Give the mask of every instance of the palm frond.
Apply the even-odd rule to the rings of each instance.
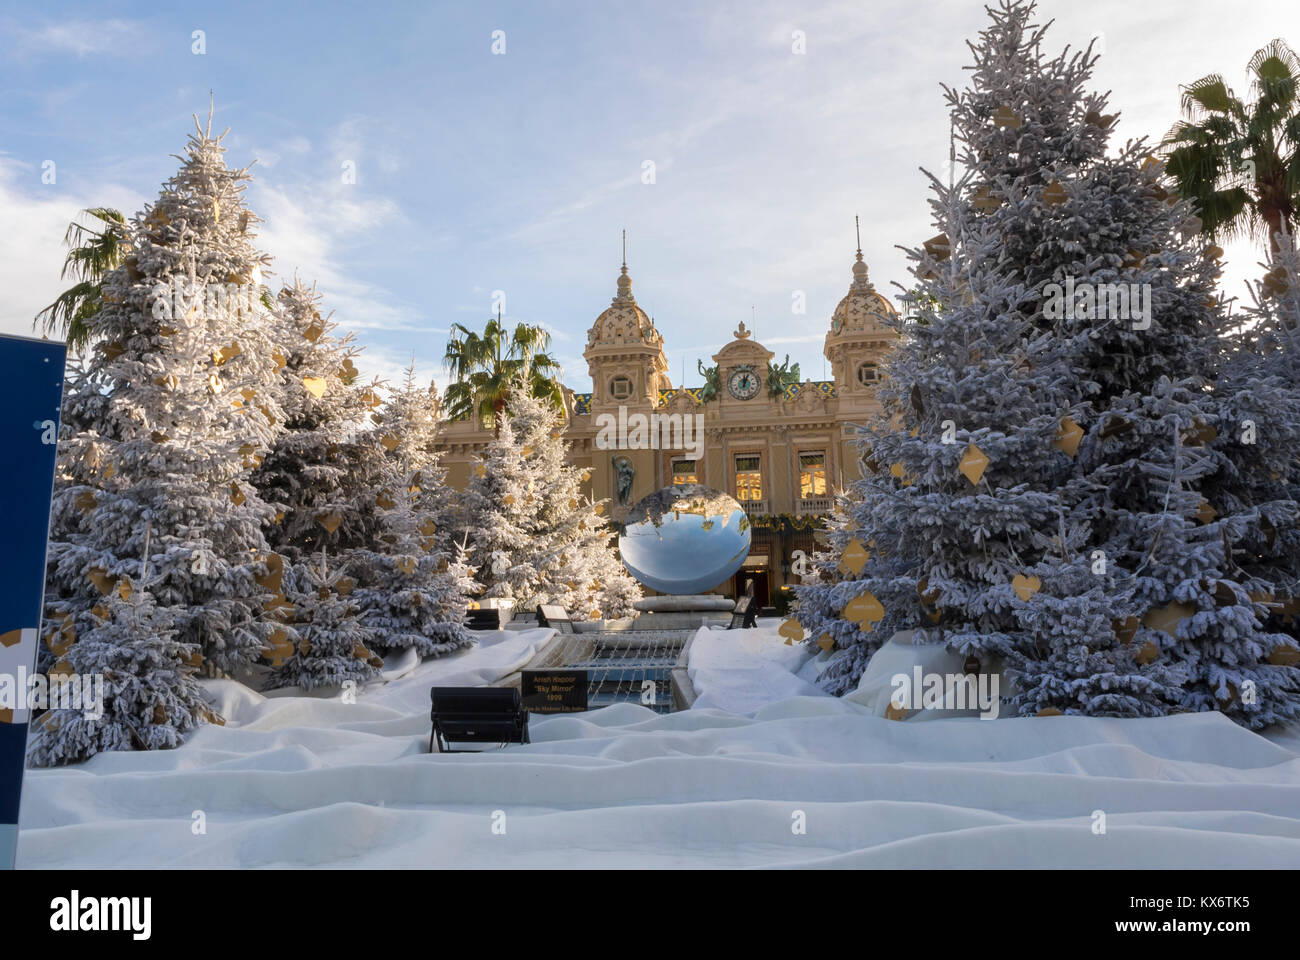
[[[1230,113],[1235,97],[1227,86],[1222,76],[1217,74],[1210,74],[1182,88],[1181,107],[1184,115],[1193,120],[1201,115],[1203,111],[1223,113]]]

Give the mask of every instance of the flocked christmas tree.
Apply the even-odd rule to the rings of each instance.
[[[331,569],[328,548],[322,548],[317,557],[294,563],[285,569],[281,585],[292,622],[281,629],[269,654],[273,668],[270,685],[277,687],[298,686],[308,690],[319,688],[338,688],[349,682],[360,684],[377,677],[383,661],[372,648],[376,633],[362,621],[356,581],[344,568]]]
[[[1033,4],[1002,3],[976,45],[970,87],[948,93],[959,169],[947,185],[931,177],[938,234],[912,252],[918,285],[903,342],[886,364],[880,396],[888,415],[864,436],[869,471],[828,533],[832,549],[819,559],[831,582],[798,590],[799,616],[811,640],[846,648],[823,677],[836,693],[855,683],[871,653],[896,629],[919,628],[919,640],[943,643],[989,667],[1004,660],[1013,712],[1143,715],[1214,706],[1255,727],[1295,713],[1292,670],[1265,662],[1284,637],[1265,626],[1250,595],[1277,592],[1238,566],[1237,552],[1269,511],[1282,519],[1286,504],[1211,503],[1206,497],[1230,475],[1240,451],[1218,425],[1235,397],[1228,387],[1214,390],[1225,311],[1215,297],[1216,251],[1206,251],[1188,207],[1171,197],[1143,143],[1129,143],[1108,156],[1106,99],[1083,90],[1095,58],[1088,51],[1048,58],[1040,53],[1044,28],[1030,26]]]
[[[29,759],[34,766],[47,766],[84,761],[104,750],[163,749],[178,747],[184,735],[202,722],[221,722],[205,701],[193,676],[199,656],[197,646],[180,640],[173,625],[174,609],[157,606],[150,592],[154,579],[138,584],[123,575],[91,609],[76,616],[79,632],[52,639],[58,661],[48,670],[52,705],[61,703],[60,685],[71,683],[71,676],[102,679],[103,687],[96,710],[88,710],[86,702],[49,709],[35,720]]]
[[[266,455],[282,422],[267,314],[271,307],[260,278],[266,259],[252,246],[254,217],[241,201],[247,172],[226,167],[220,136],[212,137],[209,124],[190,137],[179,172],[165,184],[158,199],[129,224],[129,256],[103,280],[104,308],[92,320],[95,349],[87,361],[69,371],[52,518],[47,598],[57,643],[73,636],[63,658],[73,665],[138,662],[135,650],[81,649],[78,645],[124,642],[147,622],[216,668],[242,669],[260,656],[275,627],[263,615],[270,593],[257,582],[258,560],[269,552],[263,531],[275,518],[249,481],[249,457]],[[150,572],[147,591],[120,631],[103,624],[95,609],[115,617],[127,609],[106,600],[145,559]],[[156,746],[172,740],[149,713],[136,715],[137,745]],[[190,683],[163,664],[150,683],[173,686],[175,703],[192,704]],[[107,705],[109,714],[123,718],[150,702],[124,686],[111,692],[131,699]],[[79,749],[54,742],[35,747],[42,757],[70,756]],[[179,736],[194,711],[188,707],[163,723]],[[159,664],[173,656],[172,640],[160,641]],[[50,732],[56,741],[71,734],[72,725]],[[108,733],[96,744],[127,742]]]
[[[1263,278],[1252,290],[1253,303],[1245,312],[1238,327],[1225,342],[1227,356],[1217,391],[1229,399],[1221,415],[1228,427],[1216,443],[1231,454],[1227,468],[1214,477],[1216,489],[1208,498],[1236,511],[1254,506],[1262,510],[1259,524],[1249,528],[1237,550],[1237,563],[1263,584],[1255,593],[1274,626],[1296,639],[1300,636],[1300,526],[1287,506],[1300,499],[1300,461],[1294,453],[1300,446],[1300,252],[1294,251],[1289,235],[1279,237],[1278,251]],[[1265,658],[1273,665],[1300,666],[1300,646],[1276,646]]]
[[[582,493],[584,469],[566,464],[560,411],[520,389],[512,392],[506,416],[501,418],[500,432],[474,466],[465,496],[464,532],[484,598],[512,598],[526,610],[542,603],[562,604],[576,621],[628,616],[641,590],[623,566],[612,543],[612,531],[604,514],[605,502],[595,502]]]
[[[257,468],[251,477],[262,498],[276,507],[275,520],[267,535],[272,549],[295,562],[315,556],[324,546],[335,558],[378,538],[378,514],[372,485],[380,470],[381,452],[366,434],[371,412],[380,405],[379,383],[362,383],[355,362],[360,351],[350,333],[340,337],[330,316],[322,317],[317,292],[298,280],[280,290],[276,347],[272,355],[279,372],[283,430],[265,458],[249,453],[248,464]]]
[[[474,586],[464,547],[448,542],[443,531],[452,525],[448,515],[453,501],[434,445],[439,421],[439,402],[433,385],[423,389],[416,383],[413,367],[407,371],[404,387],[393,393],[379,415],[379,423],[363,441],[382,452],[380,471],[371,492],[379,507],[379,543],[357,553],[356,569],[362,585],[357,594],[364,621],[375,634],[375,643],[386,649],[414,648],[421,656],[442,655],[470,644],[473,638],[463,624]]]

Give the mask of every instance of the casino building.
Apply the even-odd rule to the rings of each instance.
[[[776,391],[768,387],[768,371],[774,356],[740,323],[731,340],[712,357],[717,372],[704,387],[672,386],[661,335],[634,297],[626,263],[622,266],[613,300],[589,328],[585,355],[594,392],[565,394],[570,462],[590,470],[589,495],[610,500],[610,515],[617,520],[640,498],[668,484],[698,482],[733,495],[752,521],[752,549],[739,574],[715,591],[736,596],[752,581],[756,598],[764,606],[787,582],[797,582],[790,569],[795,551],[813,552],[813,532],[829,509],[834,491],[858,476],[862,468],[852,443],[853,424],[862,423],[879,409],[875,394],[879,361],[898,336],[884,321],[897,313],[888,299],[874,288],[859,248],[848,291],[830,317],[823,348],[834,379],[786,384]],[[662,424],[701,424],[702,443],[690,436],[674,450],[653,442],[648,449],[612,449],[602,425],[635,422],[637,414]],[[492,432],[469,419],[447,424],[440,443],[451,484],[464,487],[475,452],[491,440]]]

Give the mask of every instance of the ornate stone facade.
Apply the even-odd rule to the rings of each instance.
[[[831,316],[823,347],[834,379],[769,387],[768,372],[773,356],[741,322],[732,339],[714,355],[716,395],[706,387],[671,386],[661,335],[633,297],[626,262],[618,278],[616,295],[590,328],[584,354],[593,386],[590,395],[565,391],[571,462],[591,470],[590,494],[611,500],[611,515],[618,520],[628,509],[619,502],[620,473],[626,489],[629,465],[632,473],[628,505],[669,483],[699,482],[740,499],[753,522],[753,546],[742,572],[716,591],[729,594],[743,591],[751,579],[760,602],[768,603],[784,585],[798,580],[790,568],[797,550],[812,554],[814,527],[829,508],[833,492],[859,475],[862,466],[851,442],[853,427],[878,411],[875,390],[878,364],[898,336],[886,321],[896,310],[872,285],[859,248],[850,288]],[[448,424],[442,442],[450,483],[465,485],[474,451],[490,440],[490,433],[467,421]],[[601,434],[602,424],[634,422],[639,413],[656,428],[647,449],[609,448]],[[689,421],[691,433],[680,432]]]

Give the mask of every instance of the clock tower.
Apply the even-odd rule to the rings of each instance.
[[[763,406],[761,402],[765,397],[768,364],[774,356],[773,352],[751,339],[752,333],[742,321],[734,334],[734,339],[712,357],[719,371],[719,393],[720,413],[725,416],[728,410],[739,412],[750,405]]]

